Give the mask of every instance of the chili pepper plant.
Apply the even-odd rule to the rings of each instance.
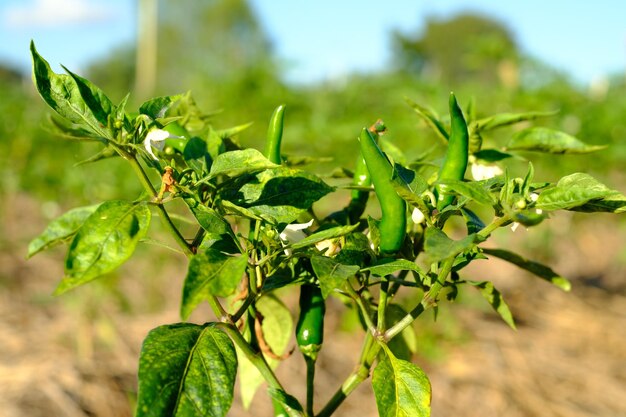
[[[565,133],[543,127],[520,127],[503,146],[485,148],[481,139],[497,129],[552,115],[547,113],[505,113],[477,119],[471,101],[465,113],[451,94],[449,117],[441,117],[427,107],[408,100],[407,114],[413,111],[430,126],[447,150],[444,155],[428,152],[405,166],[388,156],[399,152],[390,142],[392,128],[364,113],[363,127],[355,126],[353,150],[357,156],[354,167],[340,169],[340,179],[318,176],[295,163],[280,150],[286,106],[279,106],[270,121],[267,135],[256,148],[242,148],[234,138],[246,125],[216,131],[188,94],[159,97],[144,102],[135,113],[127,108],[128,95],[117,105],[88,80],[66,69],[66,74],[55,74],[31,43],[35,85],[42,98],[56,112],[51,123],[64,137],[103,145],[93,160],[114,156],[125,160],[143,187],[143,194],[73,209],[56,219],[29,244],[28,256],[64,243],[68,244],[64,275],[54,292],[57,296],[112,272],[132,256],[137,246],[147,240],[154,214],[171,237],[163,246],[174,246],[189,259],[181,295],[179,323],[163,324],[146,334],[139,360],[136,416],[225,416],[233,402],[236,377],[240,380],[242,402],[247,406],[264,381],[278,415],[326,417],[332,415],[358,386],[370,378],[380,416],[430,416],[431,388],[427,374],[411,359],[416,318],[455,299],[466,288],[476,289],[511,328],[515,321],[500,292],[490,282],[466,276],[464,269],[474,261],[501,258],[567,291],[571,283],[550,268],[505,249],[484,245],[497,229],[514,226],[537,227],[558,210],[622,213],[626,210],[626,197],[585,173],[572,173],[553,183],[535,179],[531,162],[523,176],[515,177],[506,167],[508,162],[538,151],[556,154],[593,152],[603,147],[590,146]],[[355,370],[337,383],[336,393],[324,404],[314,404],[316,358],[323,353],[325,303],[332,297],[360,314],[362,349],[354,356]],[[295,398],[274,373],[283,360],[301,360],[297,354],[289,357],[293,336],[307,364],[306,398]],[[187,321],[194,310],[206,301],[217,318],[202,325]],[[193,234],[172,214],[174,200],[184,205],[186,222],[193,224]],[[284,300],[300,290],[298,311],[290,311]],[[323,215],[313,204],[321,200],[338,206]],[[452,234],[451,223],[463,225]]]

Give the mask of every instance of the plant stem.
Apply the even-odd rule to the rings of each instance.
[[[351,373],[342,385],[325,406],[315,417],[327,417],[331,416],[347,397],[364,381],[369,377],[371,367],[382,346],[378,343],[369,343],[369,348],[364,352],[363,359],[355,371]],[[373,338],[366,336],[366,339],[364,343],[368,344],[368,341],[373,341]]]
[[[386,329],[386,320],[385,316],[388,297],[388,292],[389,282],[387,277],[383,276],[381,279],[381,284],[379,296],[378,314],[376,332],[378,336],[384,333]]]
[[[349,282],[345,286],[346,291],[350,297],[354,300],[362,315],[369,332],[373,335],[376,331],[376,327],[372,321],[369,311],[365,305],[361,296],[357,293]]]
[[[495,218],[492,222],[477,233],[477,235],[483,238],[488,238],[491,233],[504,224],[512,220],[509,215],[503,215],[505,216]]]
[[[163,222],[166,228],[179,245],[186,255],[189,256],[193,255],[193,251],[191,246],[180,233],[176,226],[175,226],[165,208],[160,202],[157,202],[156,207]],[[131,165],[143,186],[154,200],[158,196],[157,192],[153,186],[143,168],[135,156],[118,148],[118,151]]]
[[[306,411],[309,416],[314,416],[313,406],[314,400],[314,384],[315,368],[316,360],[313,359],[306,355],[303,355],[306,363],[306,387],[307,391],[306,398]]]
[[[385,332],[383,340],[388,341],[404,330],[407,327],[420,315],[426,310],[436,304],[437,297],[441,289],[442,289],[447,276],[450,272],[455,258],[452,257],[445,260],[441,266],[436,281],[432,284],[430,288],[423,296],[419,304],[410,312],[404,317]]]

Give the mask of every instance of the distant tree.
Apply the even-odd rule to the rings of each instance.
[[[428,19],[423,30],[419,33],[408,34],[395,32],[393,38],[395,64],[401,70],[442,81],[456,83],[472,79],[487,83],[500,81],[505,84],[516,84],[516,66],[519,56],[518,49],[513,36],[505,26],[492,18],[475,14],[461,14],[449,19],[444,20],[433,18]]]

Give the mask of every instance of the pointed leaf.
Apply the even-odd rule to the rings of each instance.
[[[318,200],[334,190],[317,176],[304,171],[283,167],[265,170],[256,175],[256,180],[247,182],[237,189],[220,189],[220,196],[225,200],[229,200],[237,206],[250,210],[254,215],[258,216],[271,223],[278,224],[289,224],[296,220],[298,216],[307,210]]]
[[[378,276],[382,276],[389,275],[401,270],[409,270],[417,272],[421,274],[423,273],[419,267],[412,261],[405,259],[393,259],[387,258],[379,260],[376,264],[361,269],[361,272],[365,271],[369,271],[373,275]]]
[[[88,80],[72,72],[63,65],[62,67],[74,80],[82,98],[88,110],[95,119],[103,126],[107,126],[109,122],[109,117],[113,116],[114,119],[117,112],[116,107],[104,93],[103,91]]]
[[[27,256],[30,258],[41,251],[54,247],[72,237],[89,216],[98,208],[98,205],[79,207],[70,210],[59,217],[51,221],[43,232],[29,243]]]
[[[439,180],[438,183],[442,192],[447,193],[453,192],[469,199],[481,205],[491,206],[494,204],[494,200],[490,193],[485,189],[482,183],[473,181],[471,182],[466,182],[448,179],[446,180]]]
[[[380,417],[429,417],[431,413],[431,386],[427,375],[418,367],[410,362],[394,357],[390,350],[384,345],[385,353],[373,372],[372,382],[378,410]]]
[[[149,116],[153,119],[161,118],[165,117],[167,111],[174,103],[182,98],[182,95],[176,95],[172,96],[166,96],[154,98],[145,102],[140,106],[139,110],[140,114],[144,114]]]
[[[81,91],[75,79],[69,75],[54,73],[47,61],[38,54],[33,41],[30,46],[33,62],[33,74],[34,82],[39,93],[49,106],[68,121],[92,133],[107,139],[114,139],[107,127],[106,122],[98,119],[103,115],[90,109],[89,104],[93,106],[94,102],[89,101],[94,97],[88,95],[86,99],[81,95]],[[100,103],[100,108],[108,105]]]
[[[232,403],[237,366],[237,358],[233,344],[226,334],[211,324],[201,326],[193,324],[180,323],[171,325],[160,326],[149,333],[143,344],[139,364],[139,384],[136,417],[159,417],[163,416],[184,417],[226,417]]]
[[[60,294],[94,279],[115,269],[125,262],[133,253],[139,241],[145,236],[150,222],[151,214],[146,204],[137,204],[125,201],[109,201],[100,205],[85,221],[75,235],[69,249],[65,264],[65,276],[55,291],[56,295]]]
[[[350,233],[359,227],[358,223],[357,225],[341,226],[331,228],[320,231],[312,234],[303,239],[298,242],[288,245],[293,249],[298,249],[313,245],[328,239],[334,239],[346,235]]]
[[[442,139],[447,142],[448,138],[448,133],[443,124],[438,117],[435,112],[429,109],[418,104],[407,98],[405,98],[406,102],[411,106],[418,115],[425,120],[429,127]]]
[[[566,291],[570,291],[571,285],[569,281],[555,272],[547,266],[527,259],[519,255],[509,251],[501,249],[496,249],[482,248],[484,253],[500,258],[528,271]]]
[[[185,201],[196,219],[205,232],[205,235],[202,241],[201,248],[205,248],[212,247],[221,251],[229,253],[237,253],[238,249],[236,243],[237,239],[230,225],[225,218],[213,209],[201,204],[196,201],[191,199]]]
[[[203,251],[198,253],[191,258],[189,263],[188,272],[184,283],[182,300],[181,305],[181,317],[186,320],[197,305],[211,295],[215,296],[226,297],[232,294],[236,289],[245,272],[247,264],[247,256],[232,256],[225,254],[218,250],[213,248],[208,248]]]
[[[316,275],[320,282],[320,288],[322,292],[322,296],[325,298],[336,289],[342,287],[345,282],[359,271],[359,266],[355,265],[345,265],[338,262],[331,258],[325,256],[315,255],[311,257],[311,264]]]
[[[534,151],[558,154],[568,153],[573,154],[580,154],[598,151],[606,148],[606,146],[593,145],[589,145],[570,135],[563,132],[544,127],[533,127],[517,132],[513,137],[507,146],[507,150],[515,150]]]
[[[501,293],[495,288],[492,282],[488,281],[467,281],[478,289],[483,297],[510,327],[515,330],[516,328],[512,313],[502,297]]]
[[[250,148],[243,150],[237,150],[223,153],[217,156],[213,162],[209,174],[205,180],[209,180],[219,175],[225,175],[229,177],[237,177],[245,174],[249,174],[268,169],[279,166],[268,160],[264,155],[255,149]],[[198,181],[202,183],[205,179]]]
[[[472,129],[479,132],[492,130],[496,128],[507,126],[524,121],[529,121],[544,117],[549,117],[557,114],[559,111],[550,111],[548,112],[537,112],[515,113],[503,113],[477,120],[471,123]]]
[[[611,189],[604,185],[588,174],[582,173],[574,173],[560,179],[556,185],[541,192],[536,203],[536,207],[545,210],[557,210],[561,209],[587,211],[600,211],[621,212],[626,211],[626,197],[617,191]]]
[[[479,242],[477,234],[471,234],[460,240],[451,240],[442,230],[432,227],[426,228],[425,235],[424,248],[429,260],[435,262],[457,256],[457,255],[470,249]]]

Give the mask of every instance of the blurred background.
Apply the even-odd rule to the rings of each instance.
[[[186,272],[184,260],[156,247],[142,248],[132,261],[111,276],[56,299],[50,294],[62,274],[64,252],[61,248],[25,261],[27,242],[42,231],[48,221],[70,208],[110,199],[134,198],[140,189],[128,167],[116,159],[81,165],[98,148],[53,137],[47,130],[49,112],[31,84],[29,45],[30,39],[58,73],[62,64],[99,85],[116,103],[131,91],[129,108],[134,109],[146,98],[190,91],[218,128],[253,122],[238,138],[242,145],[262,148],[269,115],[278,104],[287,103],[284,154],[334,158],[312,168],[322,175],[338,164],[352,169],[357,131],[381,117],[387,123],[390,139],[412,159],[437,144],[437,139],[405,103],[405,96],[445,115],[449,90],[465,105],[474,98],[479,118],[499,112],[560,111],[539,123],[565,131],[590,144],[607,144],[609,149],[588,156],[534,157],[537,180],[553,181],[573,171],[587,172],[612,187],[626,193],[626,4],[616,0],[578,2],[528,0],[524,4],[486,0],[411,1],[407,0],[294,2],[262,0],[3,0],[0,4],[0,244],[0,409],[5,416],[132,416],[138,353],[148,329],[178,320],[179,291]],[[433,386],[433,416],[626,416],[626,334],[626,223],[623,216],[560,214],[536,229],[495,235],[499,245],[511,245],[530,258],[546,262],[574,282],[570,295],[495,261],[466,271],[468,279],[492,279],[503,293],[518,321],[518,332],[511,331],[471,292],[451,306],[445,305],[436,323],[424,316],[416,325],[421,347],[415,361],[429,373]],[[355,325],[340,304],[332,305],[327,332],[334,332],[320,358],[319,403],[326,400],[350,371],[359,342],[348,331]],[[340,409],[337,416],[378,415],[367,382]],[[279,375],[299,386],[305,372],[298,354],[281,365]],[[237,399],[230,416],[272,415],[262,392],[247,412]],[[513,130],[505,130],[485,140],[504,143]],[[206,322],[206,310],[193,317]],[[525,164],[514,175],[524,175]]]

